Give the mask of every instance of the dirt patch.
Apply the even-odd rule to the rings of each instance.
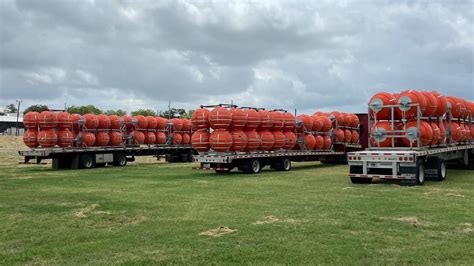
[[[265,216],[264,219],[256,221],[257,222],[251,223],[254,225],[258,225],[271,224],[279,222],[280,223],[297,224],[301,223],[301,220],[293,219],[289,218],[283,219],[273,216]]]
[[[463,233],[470,233],[474,232],[474,229],[471,223],[464,223],[460,224],[461,226],[461,228],[460,228]]]
[[[220,237],[224,235],[233,233],[237,231],[237,229],[232,229],[228,227],[221,227],[213,229],[212,229],[199,233],[200,236],[205,236]]]
[[[25,180],[35,178],[32,176],[17,176],[19,177],[15,177],[11,178],[14,179]]]
[[[418,225],[422,225],[417,217],[399,217],[395,218],[390,218],[393,220],[408,223],[414,226],[415,227],[420,226]]]
[[[343,187],[342,190],[347,190],[354,189],[354,187]]]
[[[79,218],[87,218],[90,213],[97,207],[100,206],[98,204],[94,204],[81,208],[77,211],[73,215]]]
[[[464,198],[464,195],[457,193],[448,193],[444,195],[447,195],[445,196],[457,197]]]

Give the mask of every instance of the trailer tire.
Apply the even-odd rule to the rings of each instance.
[[[127,158],[126,158],[125,154],[119,153],[120,154],[116,154],[114,157],[113,165],[115,166],[119,166],[121,167],[126,166],[127,162]]]
[[[424,169],[425,169],[424,165],[424,161],[421,157],[419,160],[418,158],[416,165],[416,169],[415,184],[418,185],[423,185],[425,181],[425,176]]]
[[[262,167],[261,162],[257,159],[250,159],[243,168],[244,173],[249,174],[253,174],[258,173],[261,171]]]
[[[426,179],[428,180],[439,181],[443,181],[446,179],[447,173],[446,164],[444,160],[440,158],[436,157],[430,157],[432,158],[428,158],[428,159],[425,172],[429,172],[431,174],[429,175],[425,174]]]
[[[366,178],[354,177],[350,177],[352,183],[355,184],[368,184],[372,182],[372,178]]]
[[[94,161],[91,155],[86,154],[81,157],[80,164],[81,168],[85,169],[89,169],[94,167]]]

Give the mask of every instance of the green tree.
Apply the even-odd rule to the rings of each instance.
[[[6,105],[7,114],[8,113],[16,113],[18,109],[17,108],[15,105],[16,104],[10,104]]]
[[[105,114],[108,115],[113,115],[122,116],[127,114],[127,112],[121,109],[117,109],[119,110],[109,110],[105,111]]]
[[[138,115],[149,116],[155,116],[157,115],[155,111],[150,109],[138,109],[140,110],[133,111],[130,113],[134,116]]]
[[[67,110],[70,113],[77,113],[82,115],[87,113],[98,114],[102,113],[102,111],[93,105],[77,106],[73,106],[75,105],[68,107]]]
[[[160,116],[165,118],[172,117],[170,118],[176,117],[180,117],[185,118],[188,116],[187,111],[181,108],[170,108],[172,109],[162,112],[160,110]]]
[[[39,112],[45,111],[48,110],[48,106],[46,105],[38,104],[34,104],[36,105],[32,105],[25,109],[23,113],[25,114],[32,111]]]

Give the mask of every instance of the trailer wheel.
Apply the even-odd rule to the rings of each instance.
[[[425,179],[429,180],[438,181],[444,181],[446,178],[447,173],[445,161],[440,158],[434,157],[430,157],[432,158],[428,158],[425,171]]]
[[[245,173],[250,174],[258,173],[260,172],[262,167],[261,166],[261,162],[257,159],[252,159],[250,160],[249,160],[243,169]]]
[[[127,163],[127,159],[125,155],[120,153],[121,154],[117,154],[114,156],[114,160],[113,164],[114,166],[118,166],[122,167],[126,165]]]
[[[416,185],[423,185],[425,181],[425,177],[424,168],[425,170],[423,159],[418,159],[416,165],[416,176],[415,181]]]
[[[80,164],[81,168],[88,169],[93,168],[94,164],[94,163],[93,159],[91,155],[86,154],[81,157]]]
[[[286,171],[290,171],[291,169],[291,162],[288,158],[284,158],[281,162],[282,169],[280,170]]]

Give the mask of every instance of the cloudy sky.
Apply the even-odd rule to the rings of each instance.
[[[124,109],[129,111],[141,108],[166,109],[170,99],[173,106],[190,109],[202,104],[227,103],[233,100],[237,105],[273,108],[298,109],[298,113],[319,110],[366,111],[366,102],[375,91],[396,91],[409,88],[433,90],[474,100],[474,1],[339,1],[178,1],[36,0],[26,1],[0,0],[0,106],[22,98],[24,106],[35,104],[46,104],[52,108],[61,108],[65,102],[69,105],[93,104],[102,109]]]

